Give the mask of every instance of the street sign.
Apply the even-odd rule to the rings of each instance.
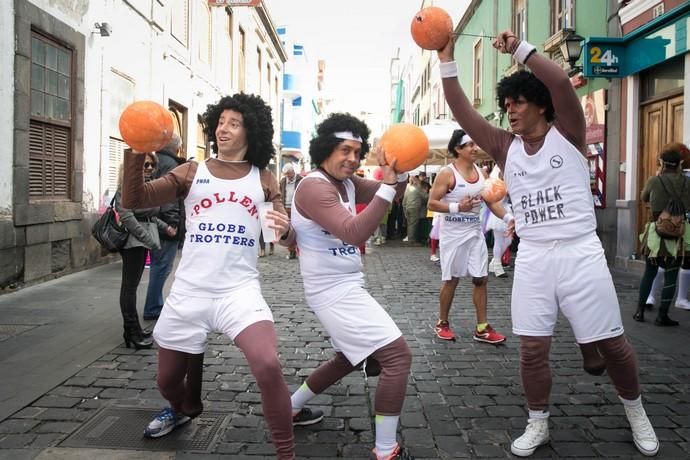
[[[255,7],[260,5],[261,0],[208,0],[208,5],[211,7],[221,7],[228,6],[233,7],[246,6]]]
[[[625,48],[617,43],[607,42],[599,39],[595,42],[591,39],[587,39],[585,43],[583,53],[584,69],[584,77],[620,78],[625,76]]]

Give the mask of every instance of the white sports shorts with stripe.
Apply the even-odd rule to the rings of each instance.
[[[618,336],[624,333],[616,292],[601,243],[595,233],[572,240],[563,241],[559,240],[543,243],[521,240],[515,262],[515,267],[511,309],[514,334],[528,336],[552,336],[557,319],[559,309],[568,320],[578,343],[588,343]]]

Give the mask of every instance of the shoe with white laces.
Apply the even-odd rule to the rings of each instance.
[[[630,401],[625,401],[620,398],[624,404],[625,412],[632,430],[633,440],[636,447],[644,456],[654,456],[658,453],[659,447],[659,441],[649,420],[642,404],[641,399],[638,399],[635,404]]]
[[[549,439],[548,416],[547,418],[537,419],[528,419],[528,424],[523,435],[513,441],[511,445],[511,451],[515,456],[526,457],[532,455],[537,448],[548,443]]]
[[[144,432],[144,437],[151,438],[157,438],[166,435],[175,429],[189,422],[191,418],[184,415],[179,415],[169,407],[167,407],[160,411],[153,420],[149,423]]]

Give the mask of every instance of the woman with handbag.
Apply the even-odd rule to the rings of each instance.
[[[690,208],[690,179],[682,174],[680,148],[682,144],[674,143],[664,146],[659,157],[660,170],[658,174],[649,178],[641,194],[641,200],[649,203],[651,211],[651,221],[646,224],[644,232],[640,235],[641,251],[646,257],[645,271],[641,281],[637,310],[633,317],[638,322],[644,321],[645,304],[651,290],[653,281],[659,268],[664,268],[664,280],[661,295],[661,304],[654,324],[658,326],[677,326],[678,322],[668,317],[668,311],[674,296],[678,272],[681,265],[690,269],[690,256],[685,258],[685,253],[690,247],[690,226],[686,222],[685,214]]]
[[[148,249],[160,249],[159,229],[163,232],[170,232],[175,230],[158,218],[159,208],[129,209],[123,208],[121,204],[122,167],[118,179],[118,188],[115,198],[115,208],[119,215],[121,224],[127,229],[129,236],[120,252],[122,259],[122,278],[120,292],[120,304],[123,320],[123,338],[127,347],[133,346],[137,349],[151,348],[153,344],[151,333],[144,333],[141,327],[137,310],[137,299],[136,292],[143,273]],[[144,164],[144,176],[150,178],[152,172],[156,165],[155,155],[147,154]]]

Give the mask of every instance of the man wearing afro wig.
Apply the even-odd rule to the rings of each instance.
[[[519,63],[527,66],[531,71],[519,71],[502,79],[497,86],[497,103],[508,119],[511,131],[499,128],[486,121],[472,106],[458,83],[458,68],[454,60],[454,38],[438,53],[445,98],[459,123],[477,144],[493,158],[504,173],[506,185],[513,203],[516,233],[521,239],[516,260],[511,305],[513,332],[520,340],[520,373],[529,411],[529,417],[525,433],[512,442],[511,452],[519,456],[529,456],[540,446],[549,442],[548,411],[552,379],[549,361],[551,341],[559,311],[567,318],[583,354],[585,370],[598,375],[606,370],[616,389],[631,427],[634,444],[642,454],[651,456],[658,452],[659,442],[642,405],[638,364],[634,349],[625,337],[616,293],[601,243],[596,234],[596,220],[590,186],[589,168],[585,157],[586,141],[585,117],[578,96],[563,68],[536,52],[536,47],[519,39],[510,31],[499,33],[492,45],[501,53],[510,54]]]
[[[375,400],[376,439],[374,452],[378,459],[410,459],[409,453],[396,442],[396,430],[404,399],[411,363],[411,352],[398,327],[382,307],[365,289],[359,247],[374,233],[394,198],[401,195],[407,181],[407,174],[397,175],[394,161],[388,166],[382,149],[375,152],[383,173],[383,182],[361,178],[355,174],[369,149],[369,130],[365,123],[348,114],[335,113],[317,126],[317,136],[311,140],[309,154],[318,168],[301,181],[295,192],[291,216],[301,253],[299,259],[307,302],[329,335],[336,354],[334,358],[318,367],[292,396],[293,414],[299,414],[310,400],[356,368],[369,357],[377,361],[381,369]],[[360,214],[356,214],[356,204],[368,204]],[[307,420],[304,425],[314,422]]]
[[[275,155],[271,109],[260,97],[241,93],[224,97],[215,105],[209,105],[203,117],[205,131],[217,156],[199,163],[191,162],[180,165],[159,179],[145,183],[141,174],[144,155],[126,152],[124,166],[123,204],[130,208],[149,207],[184,199],[187,232],[181,258],[172,287],[153,333],[158,346],[158,386],[162,395],[170,403],[145,427],[144,436],[152,438],[164,436],[202,412],[201,393],[202,371],[207,332],[218,331],[225,333],[243,352],[260,389],[264,414],[272,436],[278,459],[294,460],[294,440],[289,391],[283,376],[277,352],[277,341],[272,314],[261,293],[257,261],[261,228],[257,203],[272,202],[275,210],[268,212],[281,245],[288,246],[295,240],[283,207],[276,178],[266,167]]]

